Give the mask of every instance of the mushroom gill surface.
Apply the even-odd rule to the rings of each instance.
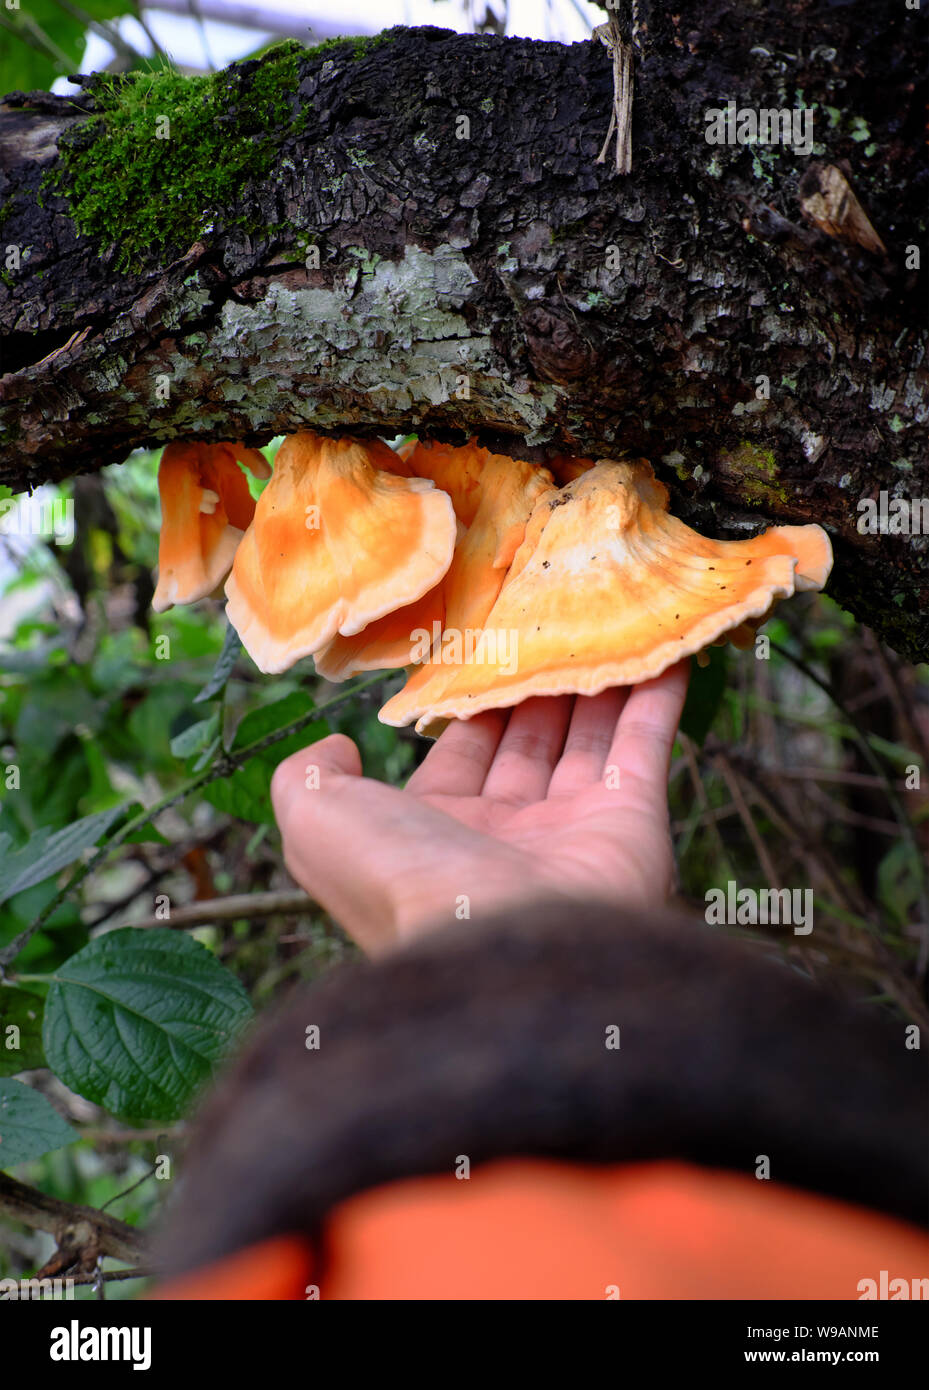
[[[478,635],[442,644],[379,713],[383,722],[401,727],[415,721],[420,731],[443,719],[466,719],[485,709],[511,706],[533,696],[567,693],[595,694],[609,687],[642,682],[733,631],[742,637],[747,624],[766,615],[774,602],[800,589],[821,589],[832,567],[832,550],[826,531],[815,525],[777,527],[749,540],[717,541],[704,537],[668,513],[668,494],[646,461],[599,461],[563,487],[547,489],[536,502],[520,545]]]

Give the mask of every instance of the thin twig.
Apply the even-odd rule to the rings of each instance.
[[[298,914],[307,914],[317,910],[319,905],[302,890],[281,890],[240,894],[191,903],[171,910],[169,918],[155,916],[127,924],[135,928],[182,927],[243,918]]]
[[[52,1234],[60,1246],[67,1237],[72,1245],[88,1248],[92,1245],[99,1255],[110,1255],[130,1262],[145,1252],[147,1245],[144,1233],[113,1216],[106,1215],[93,1208],[60,1200],[16,1180],[5,1173],[0,1173],[0,1213],[6,1218]]]
[[[85,1285],[98,1283],[101,1279],[104,1283],[117,1282],[135,1279],[154,1278],[158,1275],[156,1270],[142,1268],[133,1268],[108,1271],[96,1271],[86,1274],[78,1274],[67,1276],[75,1285]]]
[[[127,1188],[107,1199],[99,1208],[101,1212],[105,1211],[107,1207],[131,1194],[135,1190],[154,1176],[156,1172],[157,1165],[154,1165],[138,1179]]]
[[[922,921],[929,921],[929,893],[927,887],[925,866],[913,826],[886,770],[871,748],[866,731],[843,703],[829,683],[821,678],[803,659],[796,656],[778,643],[772,642],[771,647],[791,663],[824,692],[853,728],[864,756],[874,772],[881,780],[898,824],[913,853],[919,885],[919,901],[920,917]],[[925,961],[920,972],[925,974]]]

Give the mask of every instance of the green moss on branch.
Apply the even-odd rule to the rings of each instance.
[[[172,69],[118,76],[99,74],[90,88],[96,102],[96,113],[61,139],[57,164],[44,183],[65,197],[71,214],[80,231],[104,247],[117,246],[117,267],[127,272],[172,248],[186,247],[207,231],[217,212],[235,204],[247,183],[270,177],[277,158],[282,137],[302,119],[294,107],[303,45],[293,40],[271,49],[258,65],[242,64],[208,76],[186,77]]]

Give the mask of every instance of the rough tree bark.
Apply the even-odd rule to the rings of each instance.
[[[21,265],[0,284],[0,481],[19,489],[123,460],[131,449],[186,436],[259,442],[301,428],[389,435],[408,430],[454,439],[465,433],[519,457],[645,455],[672,490],[674,509],[718,536],[766,523],[816,520],[830,528],[837,561],[830,592],[900,651],[919,661],[929,654],[929,536],[859,533],[861,498],[928,497],[925,299],[926,178],[919,83],[926,19],[895,0],[793,0],[788,4],[642,0],[629,176],[596,162],[612,108],[612,67],[605,47],[461,36],[435,29],[393,30],[376,45],[353,43],[299,53],[269,177],[236,188],[228,201],[127,274],[117,270],[121,245],[77,230],[68,193],[40,189],[68,130],[92,159],[96,87],[85,85],[74,99],[14,93],[0,107],[0,246],[22,249]],[[813,108],[815,148],[707,144],[705,112],[732,98],[740,108]],[[220,74],[233,140],[265,59]],[[814,195],[839,169],[857,193],[865,221],[838,210],[828,226]],[[170,217],[171,191],[153,187],[152,202]]]

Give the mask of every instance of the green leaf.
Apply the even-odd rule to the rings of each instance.
[[[21,37],[4,33],[0,54],[0,95],[18,88],[22,90],[48,89],[59,76],[67,75],[67,64],[55,56],[40,37],[20,20],[16,27],[21,31]],[[54,42],[62,52],[62,58],[75,54],[82,40],[83,26],[59,11],[58,15],[63,22],[57,26]],[[16,22],[17,12],[4,10],[4,17]],[[75,57],[73,71],[77,70],[81,59]],[[40,6],[40,10],[49,9],[50,5]]]
[[[188,758],[208,746],[214,738],[219,725],[219,715],[215,713],[208,718],[190,725],[172,739],[170,745],[172,754],[178,758]]]
[[[21,988],[3,987],[0,991],[0,1075],[8,1075],[46,1065],[42,1041],[42,1018],[44,999]]]
[[[193,703],[202,703],[222,693],[230,677],[242,646],[236,630],[229,624],[226,630],[223,647],[218,660],[209,681],[195,697]]]
[[[697,665],[696,659],[692,658],[690,683],[680,724],[681,730],[698,745],[702,746],[720,707],[726,686],[728,655],[724,647],[713,647],[709,649],[709,664],[702,668]]]
[[[253,1012],[242,984],[197,941],[166,929],[139,930],[126,928],[99,936],[56,971],[47,996],[43,1032],[48,1064],[71,1089],[127,1122],[174,1121],[185,1112],[197,1090],[210,1079],[215,1064],[226,1054]]]
[[[314,702],[304,690],[292,692],[278,701],[260,706],[246,714],[238,725],[230,751],[239,750],[296,721],[312,711]]]
[[[104,810],[83,818],[52,834],[47,827],[35,831],[25,845],[10,854],[2,841],[10,841],[8,836],[0,836],[0,903],[16,894],[43,881],[70,864],[87,848],[95,844],[115,820],[124,814],[125,805]]]
[[[215,782],[204,788],[204,796],[219,810],[242,819],[272,825],[274,820],[270,804],[270,781],[275,768],[286,757],[322,737],[329,731],[324,720],[317,720],[294,734],[254,756],[227,778]],[[301,718],[312,710],[313,702],[305,691],[295,691],[280,700],[252,711],[243,718],[237,729],[231,751],[240,749]]]
[[[150,821],[126,836],[123,843],[130,844],[171,844],[170,840],[159,831]],[[144,809],[140,802],[132,802],[125,807],[127,821],[133,819]]]
[[[5,31],[0,46],[0,96],[16,88],[24,90],[48,89],[59,76],[77,72],[84,55],[86,28],[84,21],[69,13],[54,0],[23,0],[19,9],[3,9],[4,16],[18,32],[17,36]],[[86,0],[82,7],[93,19],[100,20],[137,12],[133,0]]]
[[[153,826],[149,824],[125,836],[123,843],[128,844],[162,844],[167,845],[172,842]]]
[[[899,928],[905,927],[909,921],[914,920],[922,884],[919,859],[911,843],[900,839],[883,857],[878,865],[877,882],[879,900],[890,921]]]
[[[204,747],[200,754],[190,767],[190,772],[195,775],[208,766],[222,746],[222,741],[221,737],[217,735]]]
[[[63,1120],[44,1096],[20,1081],[6,1078],[0,1080],[0,1168],[8,1169],[62,1147],[78,1137],[76,1131]]]

